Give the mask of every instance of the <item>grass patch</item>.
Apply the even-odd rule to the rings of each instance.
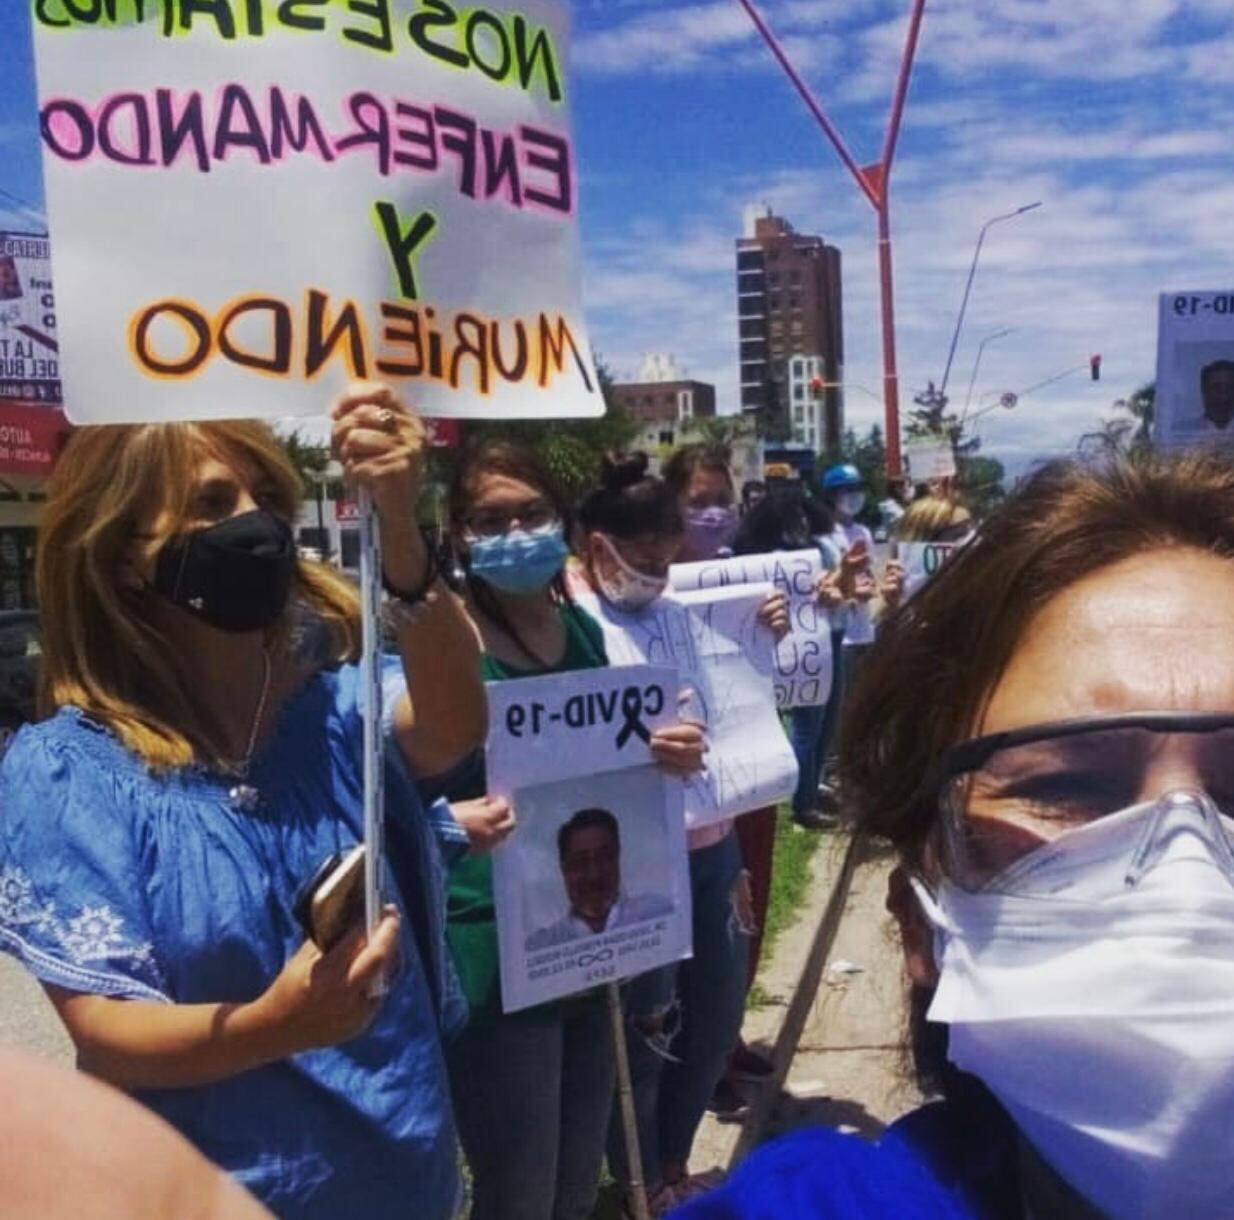
[[[823,832],[804,830],[794,823],[787,805],[781,805],[777,812],[772,885],[765,925],[761,956],[763,962],[769,961],[781,933],[796,922],[802,900],[813,877],[811,862],[821,843]],[[771,999],[756,980],[748,998],[749,1007],[765,1007]]]

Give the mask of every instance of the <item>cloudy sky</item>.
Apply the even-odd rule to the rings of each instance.
[[[1228,0],[930,0],[892,186],[902,398],[941,376],[978,230],[987,218],[1039,200],[1043,207],[989,231],[951,381],[952,397],[963,402],[980,339],[1006,327],[1014,333],[987,346],[973,408],[1005,390],[1021,391],[1102,353],[1102,383],[1079,373],[1026,396],[1014,412],[994,411],[979,422],[986,449],[1018,468],[1036,456],[1067,451],[1123,396],[1154,375],[1157,294],[1162,290],[1234,288],[1234,5]],[[617,373],[634,374],[646,352],[671,351],[693,376],[717,383],[722,410],[737,407],[737,356],[733,245],[748,205],[765,201],[802,231],[820,234],[844,251],[849,421],[862,429],[882,411],[858,386],[878,391],[881,377],[873,213],[762,45],[737,0],[574,0],[574,118],[581,151],[586,301],[595,344]],[[877,159],[910,0],[760,0],[761,7],[862,164]],[[41,206],[32,77],[25,48],[24,4],[4,0],[0,28],[0,227],[24,220],[14,199]]]

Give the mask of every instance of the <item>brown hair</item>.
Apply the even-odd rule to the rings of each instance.
[[[302,496],[301,481],[269,427],[253,421],[232,421],[206,424],[159,424],[88,427],[75,430],[48,484],[35,565],[41,627],[40,711],[45,715],[61,705],[74,705],[113,730],[126,747],[156,769],[221,763],[208,724],[184,687],[173,643],[155,627],[148,612],[150,593],[123,588],[120,571],[138,539],[149,558],[187,522],[198,465],[208,454],[253,465],[272,489],[268,509],[293,522]],[[358,598],[351,586],[324,566],[299,562],[291,595],[332,630],[334,660],[353,659],[359,642]],[[285,647],[290,629],[290,611],[272,632],[272,642]]]
[[[972,734],[1030,619],[1058,594],[1093,573],[1147,550],[1187,546],[1234,559],[1234,462],[1214,452],[1143,454],[1096,467],[1064,462],[1043,468],[1024,488],[983,523],[980,533],[930,582],[889,617],[862,668],[843,721],[841,748],[842,785],[857,819],[869,831],[892,841],[910,865],[917,866],[937,814],[936,801],[923,785],[934,763],[946,750]]]
[[[895,525],[894,534],[898,540],[908,542],[926,542],[935,541],[939,533],[957,523],[957,519],[966,520],[970,515],[967,506],[955,499],[933,496],[928,496],[913,501]]]
[[[618,539],[631,539],[645,535],[664,537],[680,536],[685,532],[676,494],[665,481],[649,473],[649,460],[646,453],[638,451],[631,454],[606,454],[601,465],[601,485],[584,500],[579,511],[580,524],[587,533],[598,531]]]
[[[677,498],[685,493],[695,472],[700,469],[722,474],[729,484],[730,488],[734,487],[731,469],[731,453],[727,446],[716,443],[698,443],[680,447],[673,452],[663,466],[662,476]]]
[[[485,440],[466,449],[455,468],[449,491],[448,515],[456,553],[475,499],[478,480],[485,474],[495,474],[514,479],[534,488],[551,503],[562,523],[564,538],[570,539],[573,532],[573,514],[568,500],[546,465],[529,447],[513,442],[498,440]],[[545,663],[524,641],[504,611],[498,598],[484,581],[467,573],[466,580],[467,590],[473,604],[490,622],[494,624],[538,667]],[[554,578],[550,588],[552,597],[563,603],[571,603],[563,572]],[[465,571],[467,566],[465,553],[460,555]]]

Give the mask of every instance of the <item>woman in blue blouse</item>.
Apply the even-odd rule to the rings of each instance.
[[[370,940],[358,931],[324,954],[303,937],[293,913],[295,893],[325,858],[363,837],[357,601],[352,589],[322,568],[297,562],[291,528],[300,500],[300,481],[267,427],[245,422],[89,428],[75,434],[50,484],[37,569],[43,636],[43,697],[49,718],[17,735],[0,769],[0,943],[39,978],[73,1038],[82,1068],[134,1094],[283,1217],[450,1217],[460,1188],[440,1036],[460,1013],[459,995],[443,947],[444,890],[439,838],[462,837],[442,803],[428,808],[417,781],[446,771],[480,744],[485,717],[477,644],[457,602],[441,587],[413,518],[423,461],[422,429],[385,387],[360,384],[335,407],[333,444],[350,480],[370,491],[381,520],[387,588],[402,601],[395,658],[386,667],[386,778],[390,908]],[[335,666],[312,673],[291,645],[292,615],[307,613],[331,633]]]

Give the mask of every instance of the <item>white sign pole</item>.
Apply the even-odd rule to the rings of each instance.
[[[381,637],[382,564],[378,518],[367,490],[362,488],[359,494],[360,513],[362,636],[361,678],[362,694],[365,870],[365,910],[367,931],[371,936],[380,918],[382,906],[380,882],[384,842],[384,782],[382,726]]]

